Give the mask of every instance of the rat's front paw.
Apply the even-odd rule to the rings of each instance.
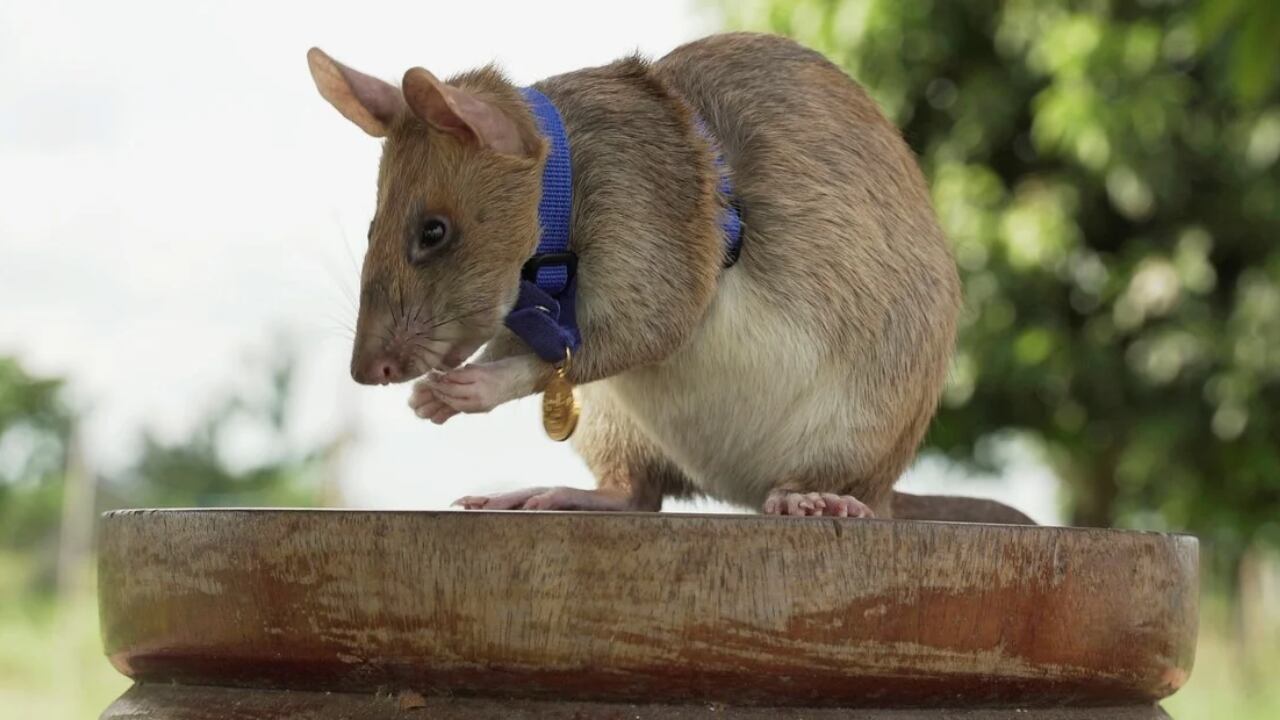
[[[458,410],[446,402],[442,396],[436,392],[434,384],[444,374],[437,371],[432,372],[415,382],[408,404],[417,416],[424,419],[428,419],[435,424],[441,424],[458,413]]]
[[[444,372],[433,371],[416,382],[409,403],[419,417],[429,418],[438,424],[458,413],[485,413],[506,402],[534,393],[537,376],[536,357],[523,355],[486,363],[471,365]]]
[[[804,493],[775,490],[768,495],[763,507],[764,514],[800,516],[819,516],[871,518],[875,515],[870,508],[853,496],[814,492]]]

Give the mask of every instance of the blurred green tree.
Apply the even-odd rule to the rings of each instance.
[[[106,482],[107,502],[110,507],[313,506],[321,503],[324,466],[335,446],[326,443],[316,447],[296,448],[290,438],[289,407],[292,400],[295,363],[289,353],[281,348],[273,365],[266,370],[264,381],[247,397],[231,394],[203,416],[188,434],[175,440],[165,440],[152,429],[144,430],[141,447],[133,464]],[[251,462],[236,462],[235,441],[250,445]]]
[[[61,380],[33,377],[14,359],[0,356],[0,549],[34,545],[53,538],[61,511],[64,465],[74,417],[61,396]]]
[[[721,3],[730,26],[783,33],[822,52],[867,86],[922,159],[942,225],[952,240],[967,292],[954,375],[927,445],[964,461],[989,461],[992,439],[1014,435],[1036,443],[1064,482],[1073,523],[1185,529],[1204,534],[1230,564],[1255,537],[1280,541],[1280,131],[1280,3],[1242,0],[1006,0],[727,0]]]
[[[24,590],[47,591],[81,571],[90,549],[95,512],[119,507],[228,506],[313,506],[327,500],[325,483],[335,477],[330,467],[342,441],[302,444],[291,438],[289,408],[293,398],[294,363],[289,352],[277,347],[272,364],[255,385],[241,394],[229,393],[197,421],[192,430],[173,439],[162,439],[152,429],[144,430],[136,457],[125,469],[104,478],[80,463],[74,438],[76,414],[64,399],[63,380],[31,376],[15,359],[0,356],[0,557],[21,558],[22,578],[16,582]],[[249,450],[236,453],[237,440]]]

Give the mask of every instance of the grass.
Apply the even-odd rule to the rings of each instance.
[[[76,598],[57,602],[46,595],[34,595],[23,590],[29,585],[29,565],[12,556],[0,556],[0,620],[0,708],[4,717],[50,720],[83,720],[97,717],[130,683],[108,663],[102,652],[95,597],[90,590]]]
[[[1233,720],[1274,720],[1280,717],[1280,683],[1275,682],[1275,668],[1280,667],[1280,643],[1273,632],[1266,633],[1272,636],[1254,644],[1257,648],[1248,652],[1239,639],[1239,633],[1229,620],[1228,603],[1221,597],[1207,597],[1202,599],[1201,625],[1194,668],[1189,682],[1176,694],[1162,704],[1174,720],[1198,720],[1202,718],[1229,718]]]
[[[0,558],[0,632],[0,707],[5,717],[53,720],[82,720],[95,717],[130,684],[102,656],[95,599],[90,591],[73,600],[57,601],[20,591],[29,581],[24,564],[11,556]],[[1230,718],[1234,720],[1273,720],[1280,717],[1280,683],[1274,683],[1272,669],[1280,666],[1280,642],[1259,642],[1256,653],[1245,653],[1228,620],[1227,603],[1218,598],[1205,599],[1196,664],[1191,679],[1182,690],[1163,704],[1174,720],[1197,720],[1201,718]]]

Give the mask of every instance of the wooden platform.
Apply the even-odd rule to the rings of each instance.
[[[528,717],[761,718],[1158,718],[1155,702],[1180,688],[1192,670],[1197,614],[1197,542],[1186,536],[1099,530],[813,518],[627,514],[199,510],[115,512],[103,519],[99,581],[104,642],[111,663],[140,683],[103,715],[107,718],[390,718],[417,711],[419,694],[430,718]]]

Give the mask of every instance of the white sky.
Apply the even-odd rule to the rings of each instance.
[[[141,426],[177,433],[240,381],[246,364],[269,350],[282,329],[302,347],[300,436],[319,438],[351,426],[359,439],[345,463],[343,485],[349,505],[439,509],[460,495],[537,483],[591,486],[591,478],[569,447],[543,438],[534,399],[437,427],[415,418],[405,405],[408,386],[374,389],[355,386],[347,372],[349,342],[340,325],[352,321],[356,270],[373,204],[378,144],[339,116],[314,92],[304,53],[313,44],[360,70],[394,81],[415,64],[442,76],[496,60],[517,83],[607,61],[636,50],[655,57],[714,28],[714,21],[680,0],[633,2],[324,2],[270,3],[8,0],[0,5],[0,353],[17,355],[34,371],[71,377],[71,399],[87,412],[86,441],[92,462],[109,469],[126,460]],[[1050,477],[1025,461],[1016,483],[973,484],[932,464],[902,486],[1003,496],[1041,520],[1055,519]]]

